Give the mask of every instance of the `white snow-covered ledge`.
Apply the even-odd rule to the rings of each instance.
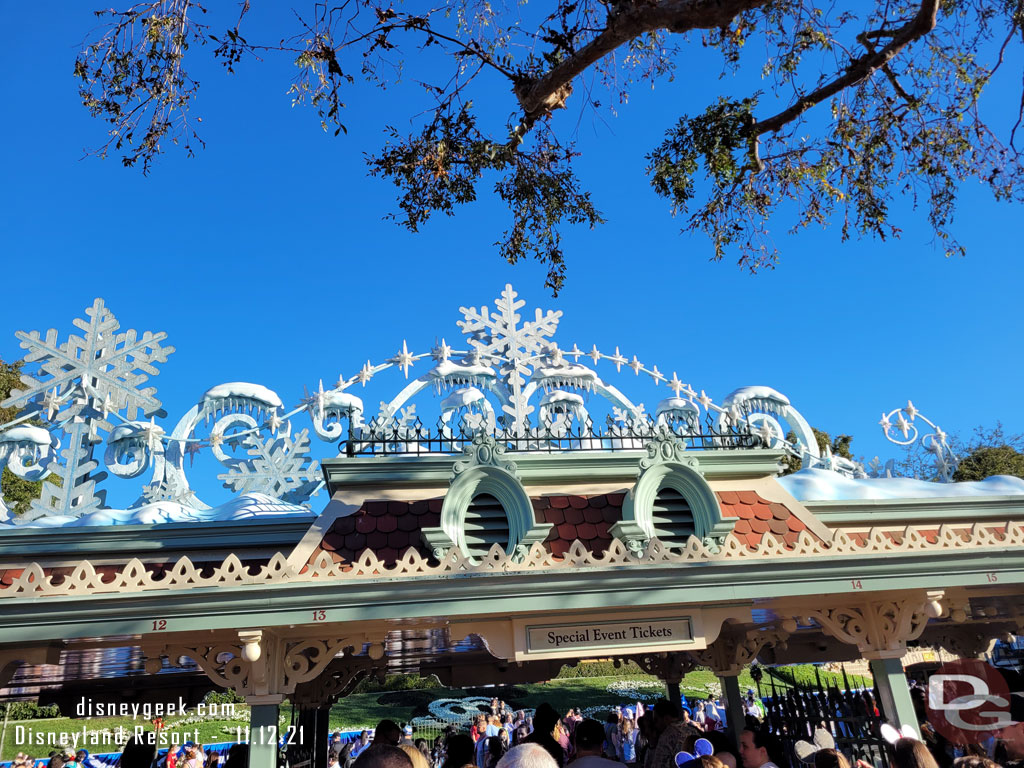
[[[827,470],[809,469],[778,478],[778,482],[793,496],[800,501],[833,501],[875,499],[944,499],[970,497],[1013,496],[1024,496],[1024,479],[1010,476],[993,476],[977,482],[944,483],[905,478],[878,478],[852,479]]]
[[[204,510],[199,510],[176,502],[166,501],[155,502],[127,510],[103,509],[76,518],[68,516],[49,516],[18,524],[9,519],[0,519],[0,536],[5,531],[27,528],[62,528],[96,526],[155,525],[170,523],[198,523],[253,520],[285,516],[300,515],[312,518],[317,515],[308,508],[284,502],[262,493],[247,493],[219,506]]]

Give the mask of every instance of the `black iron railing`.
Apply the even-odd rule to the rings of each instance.
[[[783,742],[785,754],[792,765],[800,765],[794,756],[794,746],[797,741],[812,741],[815,729],[822,728],[833,735],[837,749],[855,761],[860,759],[871,765],[880,766],[889,765],[890,746],[881,735],[880,728],[885,721],[880,711],[877,690],[852,690],[844,667],[843,672],[844,690],[825,686],[817,675],[816,684],[785,689],[777,687],[773,678],[768,686],[757,683],[766,711],[765,725]]]
[[[440,419],[434,427],[425,426],[419,419],[377,419],[368,424],[350,426],[348,438],[340,444],[341,453],[348,456],[366,456],[442,454],[459,454],[482,432],[490,435],[509,452],[633,451],[640,450],[663,430],[681,439],[688,448],[702,450],[730,450],[755,448],[763,445],[760,436],[752,431],[743,416],[708,416],[703,422],[693,419],[660,425],[645,416],[624,422],[610,418],[604,427],[596,426],[591,419],[579,421],[550,417],[538,427],[487,424],[483,418],[468,414],[455,423]]]

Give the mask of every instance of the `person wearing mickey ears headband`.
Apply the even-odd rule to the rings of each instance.
[[[708,739],[700,738],[694,742],[693,752],[681,751],[675,755],[676,768],[726,768],[725,764],[714,755],[714,747]]]
[[[833,735],[822,727],[815,730],[812,742],[800,740],[795,743],[794,752],[801,763],[811,765],[815,768],[851,768],[849,760],[840,752],[836,749]]]
[[[905,724],[898,730],[886,722],[880,729],[881,735],[893,748],[892,768],[940,768],[926,745],[921,741],[919,733],[914,726]],[[857,759],[855,768],[873,768],[875,767],[863,760]]]

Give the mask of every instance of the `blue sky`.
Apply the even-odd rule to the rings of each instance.
[[[165,330],[176,350],[155,380],[171,427],[206,388],[225,381],[250,381],[270,387],[291,407],[322,378],[327,383],[394,354],[405,339],[415,352],[427,351],[437,338],[457,339],[458,306],[489,304],[509,281],[529,304],[565,312],[557,338],[565,346],[621,350],[720,399],[739,385],[766,384],[785,393],[812,424],[828,431],[853,433],[855,454],[898,458],[877,427],[880,414],[912,400],[950,433],[1002,421],[1009,430],[1024,431],[1019,409],[1022,255],[1019,207],[995,203],[982,187],[966,187],[954,229],[969,251],[965,259],[947,259],[934,247],[923,215],[907,213],[901,241],[841,241],[837,230],[785,234],[786,224],[774,227],[783,260],[776,270],[749,275],[727,262],[709,263],[710,243],[698,235],[683,235],[643,173],[644,157],[682,111],[703,109],[721,87],[706,57],[684,62],[683,77],[652,90],[641,86],[617,116],[559,115],[569,126],[579,121],[580,172],[609,222],[595,230],[567,230],[564,243],[569,269],[567,286],[556,300],[543,288],[544,270],[538,263],[504,264],[494,246],[509,217],[489,195],[450,218],[439,217],[415,236],[382,219],[395,198],[387,183],[366,177],[362,154],[380,147],[384,123],[404,119],[402,92],[355,88],[348,101],[348,136],[333,138],[321,130],[314,112],[289,105],[289,64],[248,62],[232,77],[213,64],[200,68],[202,132],[208,146],[192,159],[171,150],[147,178],[112,159],[83,159],[83,148],[100,143],[105,129],[80,106],[71,72],[78,44],[93,21],[87,3],[68,4],[60,14],[4,1],[5,40],[0,49],[0,95],[7,117],[0,125],[4,183],[0,189],[0,254],[5,282],[0,310],[0,357],[8,361],[22,356],[13,331],[57,327],[63,338],[95,297],[103,297],[125,328]],[[1000,84],[990,103],[999,126],[1009,127],[1013,83]],[[404,380],[396,374],[359,393],[371,405],[396,393]],[[666,392],[622,377],[615,382],[652,407]],[[278,37],[273,18],[256,16],[256,28]],[[498,115],[512,106],[491,93]],[[129,491],[108,480],[115,501]],[[319,442],[314,452],[331,456],[333,446]],[[1005,71],[1021,71],[1016,59]]]

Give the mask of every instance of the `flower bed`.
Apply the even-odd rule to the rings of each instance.
[[[665,685],[659,681],[652,681],[626,679],[613,681],[605,689],[608,693],[621,696],[630,701],[654,701],[665,697]]]

